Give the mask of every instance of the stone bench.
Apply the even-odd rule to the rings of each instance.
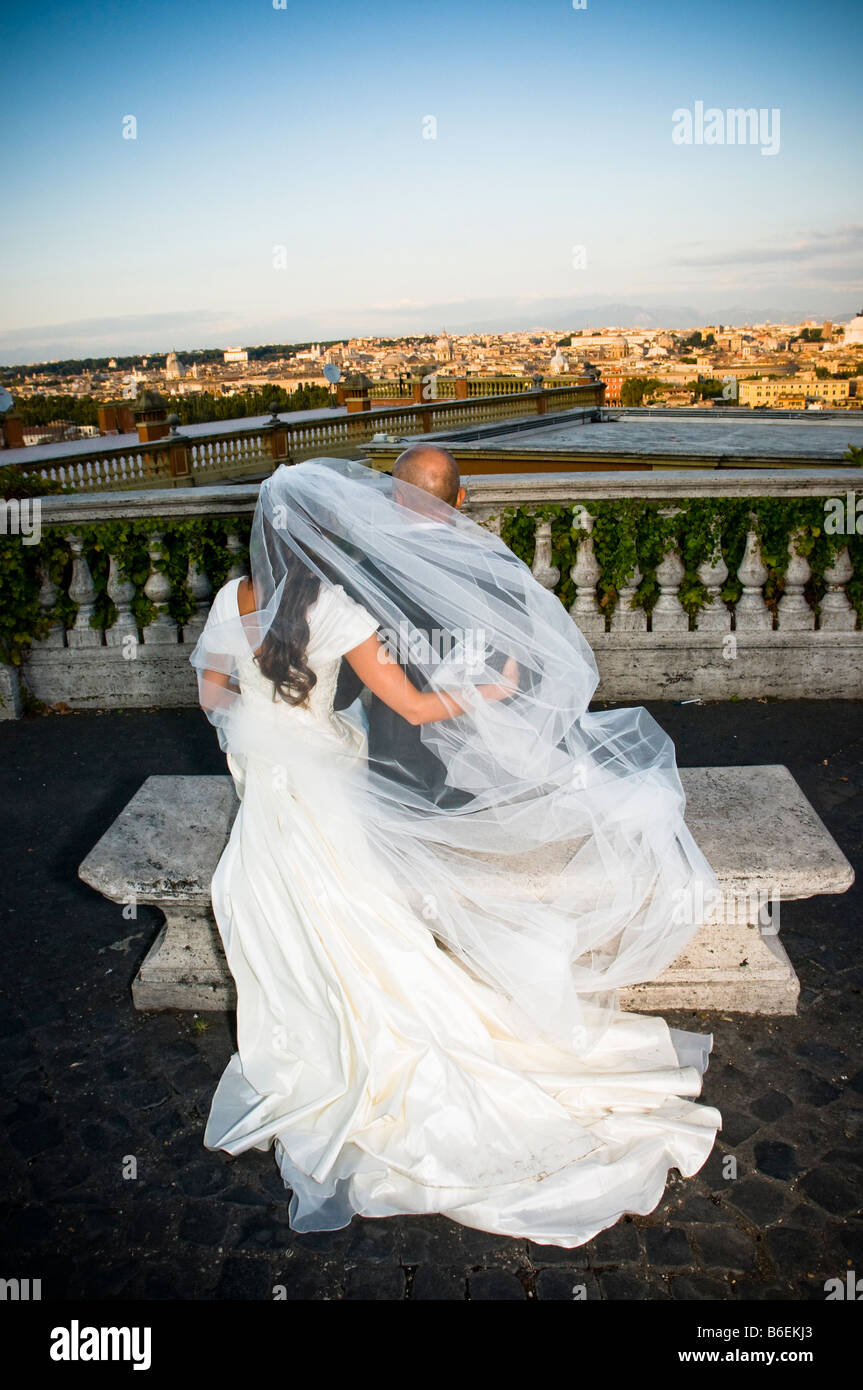
[[[684,1009],[791,1015],[795,1012],[800,983],[777,934],[781,901],[846,891],[854,881],[854,870],[785,766],[681,768],[681,778],[687,799],[686,821],[718,877],[723,899],[682,955],[656,979],[621,991],[621,1006],[640,1011]],[[165,913],[165,922],[131,986],[136,1009],[228,1010],[236,999],[211,906],[210,883],[238,807],[232,779],[226,776],[150,776],[79,867],[80,878],[112,901],[154,904]],[[542,891],[572,855],[563,843],[512,868],[514,894]]]

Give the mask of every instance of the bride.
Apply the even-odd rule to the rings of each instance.
[[[713,1037],[670,1029],[662,1018],[621,1011],[618,989],[657,976],[695,934],[716,878],[684,822],[684,797],[670,740],[643,708],[587,712],[599,675],[589,646],[557,598],[541,587],[501,540],[422,488],[343,460],[322,459],[280,468],[262,484],[252,527],[249,577],[222,586],[192,657],[202,705],[218,732],[241,803],[212,882],[213,908],[237,991],[237,1046],[214,1095],[203,1144],[235,1154],[272,1147],[290,1197],[289,1224],[300,1232],[344,1227],[354,1217],[438,1212],[469,1227],[566,1247],[580,1245],[627,1213],[649,1213],[661,1199],[671,1165],[689,1177],[706,1162],[722,1120],[717,1109],[697,1103]],[[375,699],[414,729],[441,776],[412,777],[393,751],[371,757],[363,703],[336,712],[333,699],[343,657]]]

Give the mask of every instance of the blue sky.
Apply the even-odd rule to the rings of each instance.
[[[640,312],[681,323],[804,314],[846,318],[863,300],[863,86],[859,78],[863,8],[854,0],[730,0],[721,6],[592,0],[580,11],[568,0],[367,3],[254,0],[63,4],[6,2],[0,19],[4,290],[0,303],[0,361],[375,333],[593,324]],[[779,152],[764,156],[759,145],[676,145],[671,139],[673,110],[706,106],[779,109]],[[136,139],[122,138],[126,116],[135,116]],[[428,116],[437,122],[436,139],[422,138]]]

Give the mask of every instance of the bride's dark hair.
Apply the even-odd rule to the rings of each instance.
[[[320,591],[321,578],[304,557],[282,541],[265,517],[263,533],[273,575],[284,573],[284,584],[278,612],[263,641],[255,658],[261,671],[273,684],[273,699],[277,694],[291,706],[306,705],[318,678],[307,662],[307,651],[310,632],[307,613]]]

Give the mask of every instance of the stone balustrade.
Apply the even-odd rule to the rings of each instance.
[[[466,477],[468,514],[499,534],[507,506],[530,512],[553,502],[571,508],[580,540],[570,574],[574,595],[568,609],[595,652],[601,679],[596,697],[617,700],[705,697],[858,697],[863,689],[863,632],[848,590],[855,570],[846,545],[823,575],[827,586],[817,616],[805,594],[810,566],[791,536],[785,586],[778,603],[768,607],[763,590],[768,572],[753,528],[736,571],[741,594],[733,604],[721,597],[729,570],[721,556],[698,569],[708,602],[691,618],[679,598],[685,565],[673,548],[655,569],[660,593],[650,614],[635,602],[641,577],[637,568],[624,580],[609,618],[599,597],[600,566],[593,541],[592,501],[650,497],[665,502],[669,511],[683,498],[847,498],[860,481],[859,469],[827,467],[812,476],[784,470],[740,470],[720,475],[711,470]],[[41,499],[41,527],[59,531],[70,548],[66,595],[78,607],[73,623],[65,629],[53,618],[58,589],[43,569],[40,603],[50,625],[45,639],[35,642],[22,670],[26,684],[38,699],[79,709],[195,704],[197,696],[189,655],[205,622],[212,590],[208,576],[190,561],[185,583],[196,609],[181,628],[169,614],[170,582],[158,566],[165,532],[173,519],[239,517],[253,513],[258,485],[54,496]],[[103,521],[152,519],[150,573],[142,588],[157,616],[139,632],[132,608],[136,587],[122,576],[112,555],[106,590],[116,609],[116,620],[104,631],[92,625],[96,593],[80,529]],[[556,589],[562,577],[552,559],[552,522],[540,516],[535,522],[534,576],[545,588]],[[226,546],[236,554],[228,577],[244,573],[246,561],[239,535],[229,532]],[[5,668],[8,694],[1,713],[15,713],[14,694],[8,695],[9,668]]]
[[[602,382],[578,382],[546,389],[508,390],[462,399],[436,399],[377,410],[367,397],[366,408],[352,413],[325,413],[292,421],[289,415],[243,427],[236,426],[188,435],[177,429],[165,438],[151,442],[106,446],[100,443],[87,450],[26,462],[26,470],[83,492],[176,488],[208,485],[223,480],[263,477],[279,465],[317,456],[361,456],[364,446],[376,433],[403,438],[478,425],[535,414],[543,415],[576,409],[600,408],[604,389]]]

